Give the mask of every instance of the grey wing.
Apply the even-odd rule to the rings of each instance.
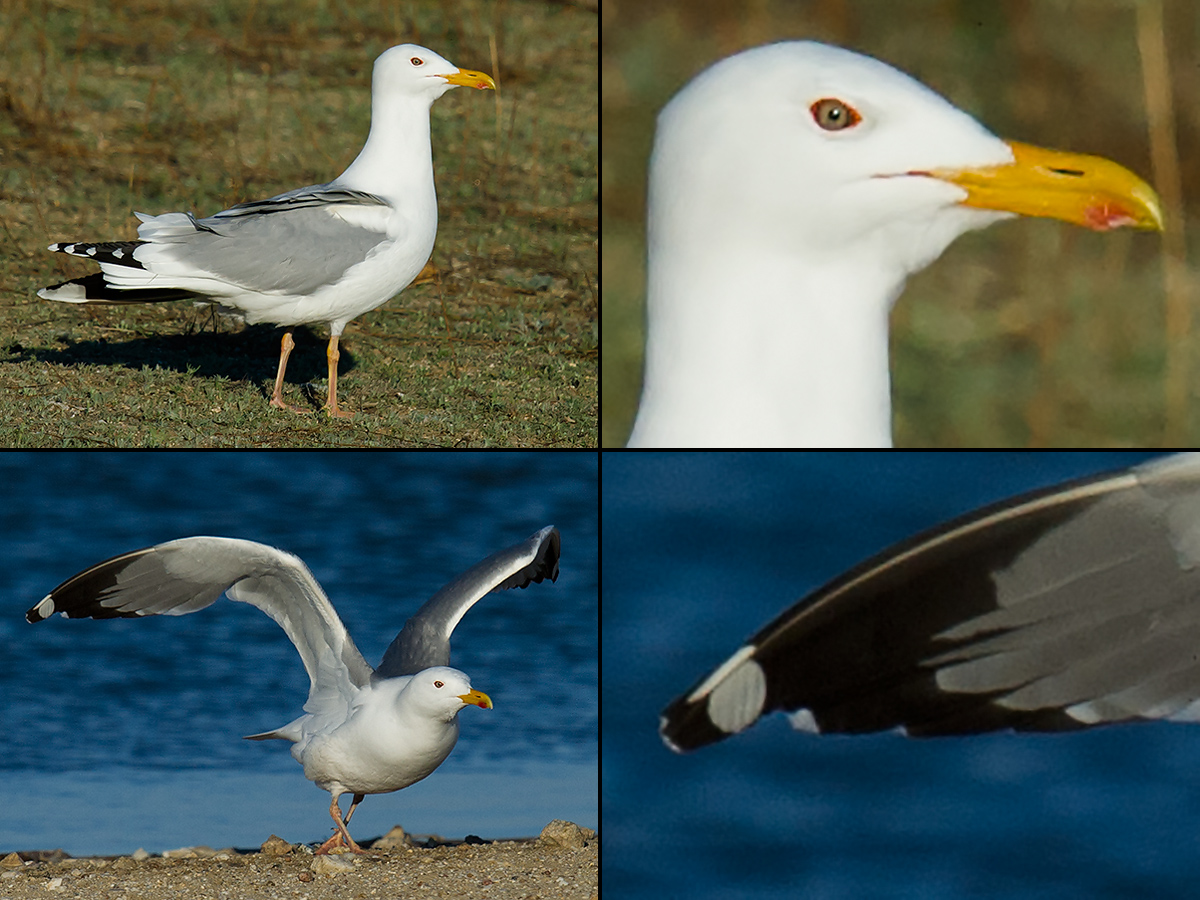
[[[306,207],[322,207],[339,204],[344,204],[388,207],[388,201],[381,197],[367,192],[344,188],[331,183],[325,183],[294,189],[264,200],[239,203],[202,221],[207,223],[250,215],[275,212]]]
[[[468,609],[489,592],[524,587],[531,583],[557,579],[561,538],[557,528],[549,526],[540,530],[525,541],[487,557],[442,588],[413,615],[387,649],[375,678],[386,678],[414,674],[426,668],[449,665],[451,633]]]
[[[345,695],[351,686],[368,685],[372,673],[316,579],[298,557],[269,546],[245,540],[214,537],[189,537],[126,553],[97,564],[63,582],[25,614],[28,622],[37,622],[59,613],[71,618],[104,618],[187,614],[209,606],[225,592],[232,600],[248,603],[264,611],[282,627],[299,652],[312,683],[310,701],[323,689]]]
[[[370,253],[389,239],[386,231],[390,207],[384,199],[367,193],[320,185],[291,191],[267,200],[244,203],[201,220],[182,212],[146,219],[138,234],[146,242],[136,249],[134,258],[152,270],[167,271],[172,275],[210,275],[228,283],[259,292],[305,295],[340,279],[347,270],[365,260]],[[170,261],[169,270],[156,260]]]
[[[1178,454],[1120,473],[1081,480],[990,506],[893,547],[822,588],[766,626],[727,661],[664,711],[661,731],[668,744],[681,752],[712,743],[743,729],[770,711],[785,711],[801,730],[857,733],[898,728],[915,735],[961,734],[1001,729],[1063,730],[1137,719],[1200,719],[1200,510],[1200,454]]]

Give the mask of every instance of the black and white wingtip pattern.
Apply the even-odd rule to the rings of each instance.
[[[756,647],[746,644],[686,695],[678,699],[665,710],[660,720],[660,728],[663,739],[671,749],[682,753],[717,741],[748,728],[764,713],[766,699],[766,674],[754,657]]]
[[[176,288],[162,287],[130,288],[114,288],[107,281],[103,272],[97,272],[92,274],[40,289],[36,294],[44,299],[70,303],[113,304],[164,302],[199,297],[195,292]],[[135,269],[146,268],[134,257],[134,251],[145,241],[94,242],[62,242],[50,244],[48,250],[102,263],[113,264]]]
[[[531,559],[525,566],[508,578],[496,585],[494,591],[526,587],[531,583],[540,583],[547,578],[552,582],[556,582],[559,574],[559,559],[561,551],[561,534],[555,526],[547,526],[535,533],[520,547],[531,554]]]
[[[45,620],[56,614],[71,618],[98,618],[137,617],[149,614],[145,609],[121,609],[121,603],[109,599],[118,592],[125,567],[156,549],[152,547],[128,552],[103,561],[67,579],[26,612],[27,622],[34,623]]]
[[[892,547],[821,588],[766,626],[723,664],[663,711],[660,730],[665,743],[678,752],[693,750],[748,728],[764,714],[786,712],[795,728],[815,732],[861,733],[897,729],[914,736],[966,734],[995,730],[1054,731],[1145,719],[1200,721],[1200,453],[1166,457],[1124,472],[1082,479],[989,506]]]
[[[128,267],[142,269],[146,268],[134,256],[135,249],[147,242],[141,241],[122,241],[120,242],[59,242],[50,244],[47,250],[104,263],[111,263]]]
[[[185,299],[194,299],[203,296],[184,289],[160,287],[120,289],[109,286],[102,271],[88,275],[41,289],[37,293],[40,298],[61,302],[87,304],[118,304],[164,302]]]
[[[50,618],[56,611],[55,604],[52,596],[49,594],[27,611],[26,616],[27,622],[34,623]]]
[[[239,568],[247,549],[259,554],[269,554],[274,567],[272,573],[279,582],[288,573],[285,567],[274,562],[282,559],[285,565],[294,561],[307,577],[312,576],[298,559],[273,548],[234,539],[202,537],[189,537],[123,553],[100,562],[68,578],[26,612],[27,622],[36,623],[59,613],[68,618],[135,618],[161,614],[184,615],[209,606],[244,577]],[[204,575],[195,578],[192,568],[199,568]],[[239,598],[245,602],[255,603],[255,599]]]

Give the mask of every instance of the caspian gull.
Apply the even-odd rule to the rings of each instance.
[[[449,667],[451,634],[466,611],[487,593],[557,579],[561,540],[557,529],[549,525],[521,543],[486,558],[443,587],[412,616],[388,648],[377,670],[364,660],[319,584],[299,557],[256,542],[220,537],[189,537],[126,553],[95,565],[63,582],[26,613],[28,622],[38,622],[58,612],[68,617],[106,618],[188,614],[210,605],[222,595],[260,608],[282,627],[300,654],[311,681],[305,714],[285,726],[248,737],[255,740],[284,739],[293,742],[292,756],[304,766],[305,776],[332,794],[330,812],[336,830],[317,852],[343,847],[361,852],[346,828],[354,810],[366,795],[400,790],[428,776],[445,760],[458,739],[457,713],[468,704],[491,709],[491,698],[472,687],[467,674]],[[343,820],[338,803],[343,792],[354,796]]]
[[[670,747],[682,752],[714,743],[745,729],[770,712],[783,711],[798,730],[855,733],[900,729],[913,736],[957,735],[999,730],[1058,731],[1140,720],[1200,721],[1200,459],[1198,452],[1162,457],[1126,471],[1084,478],[994,504],[904,541],[838,577],[779,616],[662,713],[661,734]]]
[[[411,283],[431,255],[437,228],[437,207],[431,159],[429,112],[433,102],[454,86],[495,89],[491,76],[459,68],[426,48],[406,43],[385,51],[376,61],[373,74],[371,127],[367,141],[353,163],[332,182],[296,189],[265,200],[243,203],[200,220],[189,213],[137,214],[139,240],[96,243],[58,242],[48,249],[100,262],[101,272],[42,289],[38,293],[42,298],[74,303],[156,302],[192,298],[206,298],[254,323],[267,322],[285,327],[271,405],[305,413],[282,400],[283,380],[296,326],[315,323],[329,324],[327,410],[331,416],[349,416],[337,403],[338,340],[349,320],[378,307]]]
[[[929,264],[959,235],[1015,214],[1057,218],[1099,230],[1126,226],[1160,230],[1161,215],[1154,191],[1130,172],[1107,160],[1004,142],[927,87],[878,60],[827,45],[790,41],[749,50],[714,64],[676,95],[659,116],[649,179],[646,361],[642,398],[629,447],[890,447],[891,439],[887,317],[908,276]]]

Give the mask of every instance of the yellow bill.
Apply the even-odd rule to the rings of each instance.
[[[457,696],[466,704],[471,705],[475,705],[481,708],[488,709],[494,708],[492,702],[489,696],[480,691],[473,689],[467,693]]]
[[[1058,219],[1100,231],[1124,227],[1162,231],[1163,220],[1160,202],[1153,188],[1126,168],[1101,157],[1051,150],[1009,141],[1014,157],[1013,163],[989,167],[955,170],[935,170],[925,174],[959,186],[968,193],[963,205],[976,208]]]
[[[478,89],[490,89],[495,90],[496,86],[494,80],[487,74],[476,71],[460,69],[453,74],[442,76],[447,82],[454,85],[472,87]]]

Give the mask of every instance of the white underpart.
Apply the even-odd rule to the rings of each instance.
[[[470,680],[460,671],[446,667],[434,667],[409,677],[389,679],[357,689],[347,715],[325,715],[319,710],[290,724],[297,734],[291,755],[303,765],[306,777],[325,790],[368,794],[399,790],[428,776],[444,761],[454,747],[459,734],[457,713],[465,706],[460,697],[471,690]]]

